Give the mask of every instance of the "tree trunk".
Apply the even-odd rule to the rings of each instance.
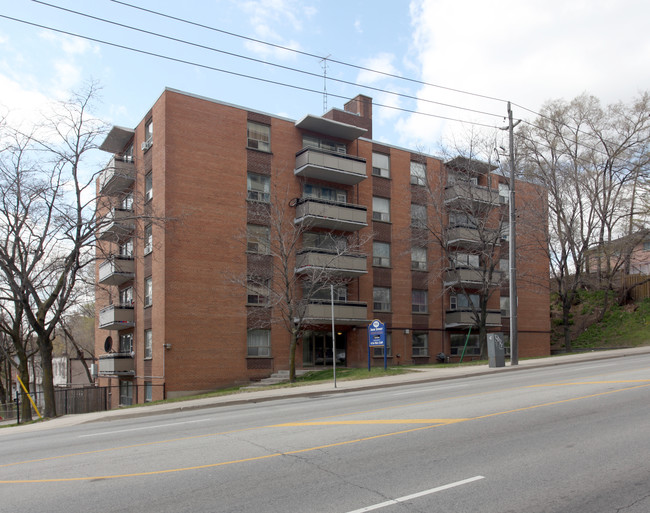
[[[21,399],[20,412],[22,422],[29,422],[33,420],[32,413],[31,403],[27,394],[21,385],[20,390],[20,395]],[[22,382],[26,389],[29,390],[30,386],[30,381],[28,363],[26,359],[20,359],[18,371]]]
[[[572,345],[570,327],[570,318],[571,300],[570,302],[566,296],[562,302],[562,322],[564,338],[565,346],[565,351],[568,353],[572,352]]]
[[[55,396],[53,380],[52,357],[52,345],[50,340],[44,340],[39,337],[38,340],[39,350],[41,358],[42,374],[42,382],[44,402],[44,408],[43,417],[50,418],[56,417],[56,411]]]
[[[297,332],[293,329],[291,333],[290,348],[290,358],[289,381],[294,384],[296,377],[296,371],[295,358],[297,342]]]

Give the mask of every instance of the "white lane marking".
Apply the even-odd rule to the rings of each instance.
[[[401,502],[405,502],[410,500],[456,487],[486,478],[483,476],[476,476],[471,478],[470,478],[445,485],[409,495],[370,506],[348,512],[346,513],[362,513],[382,508],[391,505],[397,504]]]
[[[125,429],[121,430],[108,431],[104,432],[81,435],[80,434],[79,438],[108,435],[113,434],[136,431],[154,429],[162,428],[167,427],[177,426],[194,423],[205,422],[212,420],[213,419],[198,419],[198,420],[178,422],[178,423],[159,424],[157,425],[134,428]]]

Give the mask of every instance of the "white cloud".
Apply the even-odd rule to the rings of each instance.
[[[372,85],[379,81],[388,78],[384,73],[395,75],[399,74],[393,63],[395,56],[389,53],[381,53],[373,57],[362,62],[362,67],[367,68],[367,70],[361,70],[357,76],[356,80],[358,84]],[[376,73],[368,70],[375,70],[381,73]]]
[[[425,82],[511,101],[533,110],[539,110],[544,101],[559,97],[570,99],[585,91],[598,97],[605,103],[628,101],[640,90],[647,89],[650,82],[650,68],[645,66],[650,48],[650,37],[644,25],[650,17],[650,4],[642,0],[622,0],[615,2],[604,0],[534,0],[523,2],[516,0],[499,0],[495,2],[442,0],[413,0],[410,7],[413,30],[411,52],[421,72],[420,79]],[[504,103],[441,89],[422,86],[417,96],[505,116],[506,108]],[[416,115],[400,122],[403,137],[410,139],[424,132],[438,133],[456,124],[444,121],[424,120]],[[420,105],[419,109],[450,117],[500,124],[499,117],[490,117],[460,110]],[[531,115],[515,106],[515,116]]]
[[[250,0],[239,3],[239,6],[248,16],[256,36],[260,39],[294,49],[300,49],[300,44],[296,41],[286,37],[287,32],[303,32],[304,22],[316,16],[317,10],[313,7],[305,4],[299,0]],[[272,55],[277,58],[286,59],[295,58],[295,53],[261,44],[249,42],[246,47],[259,55],[266,56]]]

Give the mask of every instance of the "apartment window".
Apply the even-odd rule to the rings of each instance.
[[[152,305],[152,277],[150,276],[144,279],[144,307],[148,307]]]
[[[151,119],[145,123],[145,143],[150,146],[152,144],[153,140],[153,120]]]
[[[248,173],[247,178],[247,199],[249,200],[263,202],[267,203],[270,202],[270,178],[269,176],[252,173]]]
[[[132,257],[133,255],[133,239],[128,239],[128,240],[124,242],[119,245],[119,256],[128,257]]]
[[[309,184],[304,184],[303,189],[303,197],[307,198],[311,198],[340,203],[346,203],[347,199],[347,195],[346,191],[339,189],[317,185]]]
[[[337,142],[312,136],[305,135],[303,138],[303,148],[314,148],[331,152],[335,153],[346,154],[347,152],[346,145],[342,143]]]
[[[373,266],[384,267],[389,267],[391,262],[390,261],[390,243],[374,241],[373,244]]]
[[[251,253],[262,254],[269,254],[270,250],[270,228],[266,226],[249,224],[247,227],[247,251]]]
[[[427,210],[425,205],[415,204],[411,204],[411,226],[418,228],[427,228]]]
[[[419,357],[428,356],[428,333],[424,332],[420,332],[414,331],[412,337],[412,357]]]
[[[506,241],[510,240],[509,239],[510,232],[509,225],[508,223],[502,223],[501,225],[500,232],[500,236],[501,240]]]
[[[120,334],[119,339],[119,348],[118,353],[130,354],[133,350],[133,336],[132,332],[127,334]]]
[[[424,163],[411,161],[410,164],[410,183],[416,185],[420,185],[422,186],[426,185],[426,166]]]
[[[270,150],[270,126],[248,121],[247,128],[247,147],[269,152]]]
[[[152,172],[150,172],[145,175],[145,202],[152,200],[153,196],[153,185]]]
[[[377,197],[373,197],[373,206],[372,219],[375,221],[379,221],[390,222],[390,200],[386,198]]]
[[[510,298],[508,297],[500,297],[500,304],[501,316],[504,317],[509,317],[510,315]]]
[[[256,329],[254,330],[249,330],[247,334],[247,356],[252,357],[271,357],[271,347],[270,330],[266,329]]]
[[[122,306],[133,306],[133,287],[127,287],[119,291],[119,304]]]
[[[147,224],[144,229],[144,254],[146,255],[152,252],[153,247],[152,228],[152,224]]]
[[[373,347],[373,357],[377,358],[379,357],[384,358],[384,349],[386,349],[386,353],[387,357],[392,357],[392,340],[391,333],[385,333],[385,347]]]
[[[479,294],[455,294],[450,296],[450,310],[459,310],[472,308],[478,308],[479,304]]]
[[[391,309],[391,297],[390,299],[391,292],[390,288],[380,287],[373,287],[373,310],[378,311],[382,311],[389,312]]]
[[[645,241],[643,244],[643,250],[646,251],[650,251],[650,241]]]
[[[501,203],[508,203],[509,201],[509,197],[510,193],[508,184],[500,183],[499,182],[498,189],[499,195],[499,199]]]
[[[269,288],[269,280],[249,280],[247,284],[247,304],[252,305],[264,305],[268,304]]]
[[[428,313],[428,295],[427,290],[413,289],[412,292],[412,313]]]
[[[120,207],[122,210],[131,211],[133,208],[133,194],[131,193],[127,193],[122,199],[120,203]]]
[[[303,235],[303,248],[308,249],[318,249],[340,253],[345,252],[347,248],[347,238],[342,235],[337,235],[327,232],[305,232]]]
[[[153,345],[152,330],[147,328],[144,332],[144,359],[151,359],[153,354]]]
[[[373,152],[372,157],[372,175],[386,178],[390,178],[390,160],[389,155],[378,153]]]
[[[133,384],[131,381],[121,380],[119,386],[120,393],[119,406],[131,406],[133,403]]]
[[[509,272],[509,259],[505,258],[504,260],[503,258],[499,260],[499,270],[503,272]]]
[[[145,393],[144,401],[147,402],[151,402],[152,400],[152,384],[149,380],[144,383],[144,395]]]
[[[450,349],[451,355],[461,356],[462,355],[469,356],[480,356],[480,340],[478,335],[454,334],[450,334]]]
[[[411,266],[412,270],[422,271],[426,271],[427,267],[427,253],[426,248],[422,247],[417,247],[415,246],[411,248]]]
[[[312,299],[310,300],[331,301],[331,289],[329,285],[319,285],[308,282],[303,283],[303,296]],[[334,301],[341,302],[347,302],[347,285],[334,286]]]
[[[479,259],[479,255],[463,253],[454,253],[449,256],[453,267],[456,268],[478,268],[480,265]]]
[[[451,212],[449,215],[449,223],[450,227],[460,227],[475,228],[479,225],[476,217],[470,214],[461,212]]]

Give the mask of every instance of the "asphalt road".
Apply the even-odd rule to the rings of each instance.
[[[477,512],[648,513],[650,505],[650,354],[630,357],[382,389],[304,397],[70,426],[58,429],[4,433],[0,441],[0,512],[290,512]]]

